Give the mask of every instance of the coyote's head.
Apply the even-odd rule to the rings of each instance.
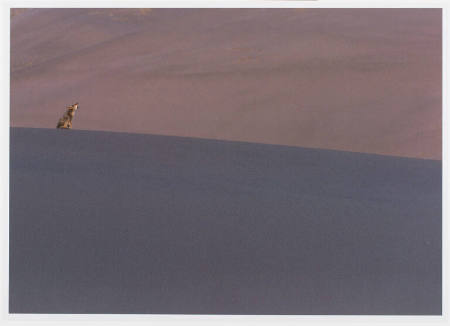
[[[78,108],[78,104],[79,106],[78,102],[70,106],[68,106],[68,109],[70,109],[74,111],[76,111]]]

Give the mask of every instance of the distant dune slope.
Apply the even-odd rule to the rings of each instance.
[[[10,257],[9,291],[10,312],[25,313],[190,313],[213,314],[441,314],[441,161],[435,161],[282,146],[136,134],[13,128],[11,134]]]
[[[80,102],[80,111],[73,126],[80,129],[120,131],[246,141],[437,159],[441,159],[441,9],[128,9],[30,9],[12,12],[11,31],[11,126],[53,128],[66,105]]]

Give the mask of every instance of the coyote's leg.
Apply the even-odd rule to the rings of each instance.
[[[69,129],[71,128],[71,124],[69,120],[60,120],[58,123],[57,128],[64,129]]]

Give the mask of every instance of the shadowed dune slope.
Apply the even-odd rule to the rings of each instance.
[[[25,313],[157,313],[220,314],[441,314],[441,162],[437,161],[282,146],[162,136],[98,132],[11,128],[10,262],[10,312]]]
[[[245,141],[436,159],[441,157],[441,9],[436,9],[120,9],[31,9],[12,12],[11,31],[11,126],[53,128],[66,105],[79,101],[81,106],[73,126],[80,129],[117,131]]]

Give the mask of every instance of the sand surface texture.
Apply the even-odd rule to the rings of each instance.
[[[441,9],[109,9],[30,9],[13,11],[11,25],[11,126],[53,128],[67,105],[80,101],[80,110],[73,124],[78,129],[119,131],[244,141],[436,159],[441,159]]]
[[[88,131],[11,128],[10,258],[10,312],[35,313],[163,313],[214,314],[441,314],[441,162],[437,161],[282,146],[162,136]]]

